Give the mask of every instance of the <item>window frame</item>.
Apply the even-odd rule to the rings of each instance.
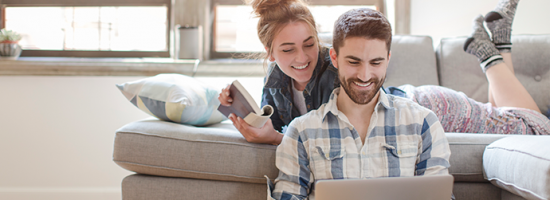
[[[172,23],[172,0],[96,0],[92,1],[86,0],[0,0],[0,28],[5,28],[5,11],[6,7],[61,7],[65,6],[72,7],[82,7],[115,6],[164,6],[167,8],[166,47],[166,51],[97,51],[75,50],[24,50],[21,54],[22,57],[171,57],[171,31],[173,26]]]
[[[210,5],[210,11],[212,18],[211,27],[211,31],[209,35],[210,44],[207,51],[210,55],[210,59],[214,59],[229,58],[234,57],[234,55],[241,55],[249,52],[217,52],[216,49],[216,9],[217,5],[243,5],[243,0],[212,0],[212,2]],[[376,6],[378,10],[384,14],[386,14],[386,7],[385,0],[342,0],[338,1],[330,0],[307,0],[308,5],[372,5]]]

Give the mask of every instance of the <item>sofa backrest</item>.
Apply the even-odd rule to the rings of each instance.
[[[391,54],[390,62],[387,70],[386,81],[384,85],[385,87],[392,86],[398,86],[406,84],[410,84],[415,86],[426,85],[439,85],[436,61],[432,38],[428,36],[395,35],[394,35],[392,39]]]
[[[512,38],[512,58],[516,76],[531,95],[541,110],[543,114],[550,116],[550,35],[514,35]],[[443,38],[436,50],[437,63],[439,75],[439,85],[463,92],[469,97],[481,102],[488,102],[488,83],[486,77],[481,70],[477,58],[463,51],[463,44],[467,37],[459,37],[455,38]]]
[[[390,62],[388,68],[384,87],[395,86],[399,86],[405,84],[410,84],[415,86],[424,85],[439,85],[436,64],[435,52],[434,52],[432,40],[430,36],[393,35],[392,39],[391,54]],[[332,42],[332,34],[320,34],[319,37],[321,43],[330,45]]]

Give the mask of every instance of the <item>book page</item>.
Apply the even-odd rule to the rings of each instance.
[[[260,109],[258,105],[253,98],[248,92],[242,85],[238,80],[234,80],[236,81],[233,81],[232,86],[236,86],[235,87],[250,106],[256,114],[261,115],[262,115],[262,111]],[[235,98],[232,96],[237,96],[235,95],[237,94],[233,95],[234,93],[232,90],[231,93],[232,98]]]

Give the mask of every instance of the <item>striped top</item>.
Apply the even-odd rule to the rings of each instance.
[[[274,187],[269,190],[268,199],[314,199],[314,184],[315,180],[332,179],[361,179],[381,177],[415,176],[428,175],[448,174],[450,152],[449,145],[440,122],[433,112],[408,99],[386,94],[382,89],[371,119],[364,146],[359,135],[347,118],[337,107],[337,99],[340,89],[335,89],[331,96],[329,101],[318,109],[292,121],[276,153],[276,165],[280,171]]]

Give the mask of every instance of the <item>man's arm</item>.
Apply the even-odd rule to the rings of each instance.
[[[311,186],[313,182],[311,172],[309,168],[309,164],[308,153],[303,143],[304,142],[300,136],[298,130],[293,126],[294,121],[289,127],[280,145],[278,146],[276,154],[276,165],[279,170],[279,175],[275,182],[275,187],[272,194],[272,198],[279,200],[297,200],[306,199],[310,192]]]
[[[449,144],[445,135],[444,130],[437,117],[431,110],[424,119],[422,130],[421,134],[422,142],[421,152],[416,167],[415,175],[418,176],[427,175],[431,175],[448,174],[450,152]]]

